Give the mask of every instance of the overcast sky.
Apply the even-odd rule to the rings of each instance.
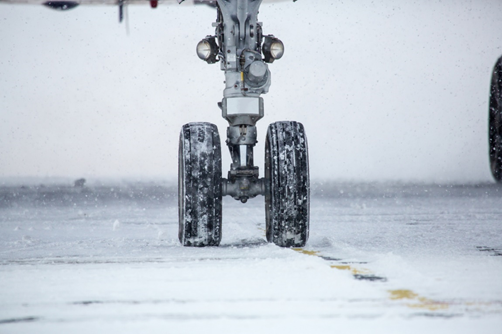
[[[286,46],[285,57],[271,64],[272,86],[265,98],[265,116],[258,124],[259,143],[256,149],[256,161],[263,172],[263,145],[268,124],[280,120],[297,120],[305,124],[309,142],[312,179],[354,180],[464,182],[490,181],[487,135],[489,82],[493,65],[502,52],[502,2],[498,0],[469,1],[463,0],[400,1],[324,1],[301,0],[263,5],[259,18],[264,24],[264,32],[281,38]],[[225,176],[230,162],[224,140],[227,126],[216,104],[222,97],[224,75],[217,65],[208,65],[196,57],[195,46],[200,39],[213,33],[214,10],[205,6],[196,7],[186,4],[156,8],[129,6],[129,36],[124,25],[117,24],[117,7],[80,7],[63,13],[40,6],[0,4],[0,177],[24,176],[47,177],[125,178],[136,177],[175,179],[177,172],[178,131],[185,122],[207,121],[217,124],[222,138]]]

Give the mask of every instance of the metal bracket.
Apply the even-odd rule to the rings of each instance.
[[[265,179],[263,178],[260,179],[254,178],[258,176],[253,170],[243,169],[241,170],[237,170],[229,171],[229,179],[222,179],[222,194],[224,197],[228,195],[233,197],[234,199],[239,200],[243,203],[246,203],[249,198],[253,198],[259,195],[265,195]]]

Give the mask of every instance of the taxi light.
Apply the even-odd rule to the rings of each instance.
[[[283,56],[284,52],[284,45],[282,41],[272,35],[268,35],[270,36],[264,36],[265,41],[264,41],[262,49],[264,56],[264,61],[268,63],[273,63],[274,60],[279,59]]]
[[[218,47],[215,40],[215,37],[211,36],[208,36],[199,42],[197,45],[196,51],[199,58],[205,61],[210,64],[216,63],[219,60],[217,59],[218,53]]]

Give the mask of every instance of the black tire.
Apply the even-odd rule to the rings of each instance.
[[[266,233],[267,241],[282,247],[303,247],[308,240],[309,232],[310,193],[309,174],[308,149],[307,140],[303,125],[296,122],[288,121],[286,122],[277,122],[270,125],[267,132],[265,147],[265,177],[266,187],[265,198],[266,220]]]
[[[489,140],[490,152],[489,150],[491,172],[496,181],[502,182],[502,57],[500,57],[495,65],[492,76],[489,107]]]
[[[221,145],[217,127],[213,124],[207,123],[188,123],[183,126],[180,135],[178,164],[179,168],[178,178],[179,230],[179,239],[182,245],[199,247],[208,246],[218,246],[221,240],[222,206],[221,175]]]

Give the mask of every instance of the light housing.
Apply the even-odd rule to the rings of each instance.
[[[79,2],[73,1],[47,1],[42,4],[53,9],[63,11],[72,9],[78,6],[79,4]]]
[[[262,48],[263,53],[264,57],[264,61],[268,63],[273,63],[274,60],[279,59],[283,56],[284,52],[284,45],[282,41],[272,35],[267,35],[269,36],[264,36],[264,42]]]
[[[209,64],[217,63],[218,59],[217,58],[219,49],[216,43],[215,38],[214,36],[207,36],[207,37],[200,41],[197,45],[196,52],[199,58],[205,61]]]

